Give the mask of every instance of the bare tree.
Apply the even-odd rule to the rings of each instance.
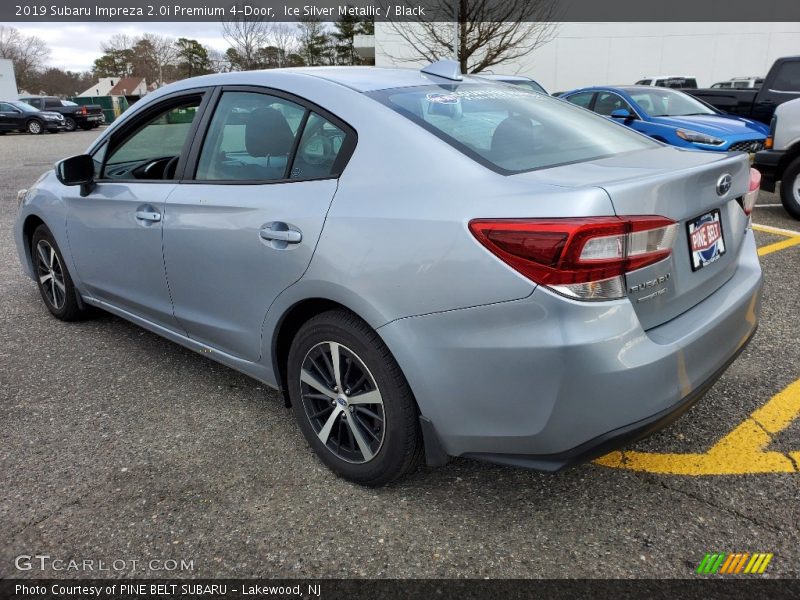
[[[452,16],[453,22],[429,22],[421,20],[391,23],[391,27],[413,51],[416,56],[391,56],[401,62],[413,62],[422,58],[431,62],[457,55],[463,73],[477,73],[503,63],[524,57],[551,40],[556,30],[557,13],[556,0],[436,0],[432,12],[443,19]],[[454,53],[454,25],[457,18],[458,24],[457,49]]]
[[[277,22],[271,24],[269,31],[270,44],[279,50],[278,54],[279,60],[279,67],[286,67],[286,58],[291,54],[297,52],[300,46],[298,38],[297,28],[293,24],[285,22]]]
[[[145,33],[141,39],[149,44],[150,51],[152,55],[152,60],[158,71],[158,83],[159,87],[164,85],[164,68],[175,63],[178,53],[178,48],[174,38],[165,37],[150,33]]]
[[[35,36],[26,36],[22,34],[16,28],[0,25],[0,57],[12,60],[17,81],[19,86],[24,89],[33,83],[38,73],[42,68],[45,60],[50,55],[50,50],[42,39]]]
[[[226,17],[222,20],[223,38],[230,44],[234,54],[237,58],[237,64],[242,70],[255,69],[259,67],[260,63],[259,51],[270,43],[270,25],[262,18],[242,16],[244,9],[243,5],[237,4],[237,8],[242,9],[233,16],[228,16],[230,12],[226,13]]]

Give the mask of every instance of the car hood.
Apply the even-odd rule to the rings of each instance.
[[[688,129],[702,133],[719,136],[732,135],[739,135],[753,133],[757,136],[767,137],[768,129],[765,125],[751,120],[730,115],[713,115],[697,115],[678,117],[651,117],[652,122],[676,128]]]

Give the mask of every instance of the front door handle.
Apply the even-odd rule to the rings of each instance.
[[[161,221],[161,214],[155,211],[142,210],[138,210],[136,213],[136,219],[140,220],[152,222],[157,222]]]
[[[289,229],[287,224],[280,222],[277,222],[268,224],[261,228],[259,234],[262,239],[270,241],[284,242],[288,244],[296,244],[302,242],[302,233],[294,229]]]

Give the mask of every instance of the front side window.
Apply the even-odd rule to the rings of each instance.
[[[134,179],[149,180],[159,180],[174,179],[177,163],[186,143],[202,98],[198,96],[168,104],[168,108],[148,117],[135,132],[113,148],[108,155],[102,171],[103,178],[126,180]]]
[[[6,103],[0,103],[0,112],[4,112],[5,113],[10,112],[14,112],[14,111],[11,105]]]
[[[605,119],[557,99],[509,86],[491,86],[469,83],[460,84],[391,89],[372,92],[370,96],[423,127],[467,155],[493,169],[508,174],[550,167],[566,163],[586,161],[630,151],[657,147],[657,143],[609,122]]]
[[[627,110],[633,115],[634,111],[626,101],[620,96],[614,93],[608,92],[599,92],[595,102],[594,111],[603,116],[609,116],[616,110],[622,109]]]

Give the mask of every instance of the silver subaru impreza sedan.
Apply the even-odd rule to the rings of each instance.
[[[208,75],[168,85],[135,104],[82,154],[64,160],[21,194],[15,236],[21,261],[53,316],[66,321],[84,318],[94,307],[108,311],[281,390],[311,448],[337,474],[362,485],[381,485],[406,475],[423,459],[436,466],[458,455],[553,472],[654,432],[687,410],[729,366],[756,331],[762,279],[749,217],[760,183],[745,154],[706,153],[667,146],[559,99],[467,76],[443,61],[422,69],[306,68]]]

